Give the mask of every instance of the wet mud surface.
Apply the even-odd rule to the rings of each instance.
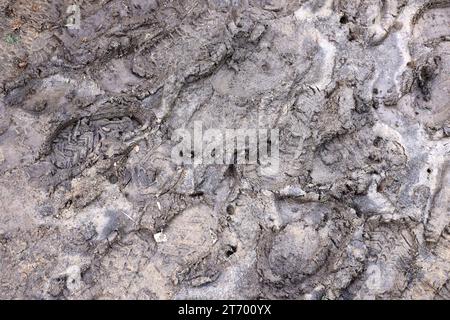
[[[219,299],[450,299],[450,1],[446,0],[235,0],[97,0],[85,1],[45,0],[0,0],[0,299],[175,299],[194,298]],[[259,164],[179,165],[172,160],[176,129],[193,129],[200,120],[204,129],[232,129],[260,127],[279,130],[279,166],[277,174],[263,175]],[[68,26],[70,4],[80,8],[80,28]]]

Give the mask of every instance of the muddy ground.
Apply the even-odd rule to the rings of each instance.
[[[298,299],[449,299],[450,291],[450,0],[177,0],[0,0],[0,299],[180,299],[185,298]],[[262,128],[279,130],[279,173],[263,176],[258,164],[178,165],[171,160],[176,128],[192,129],[196,121],[203,121],[203,129]],[[80,9],[79,27],[74,23],[72,4]]]

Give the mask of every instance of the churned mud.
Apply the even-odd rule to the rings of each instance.
[[[0,0],[0,299],[181,299],[185,298],[240,299],[450,299],[450,0],[15,0]],[[268,146],[279,148],[277,172],[263,173],[263,163],[180,164],[173,161],[176,129],[192,130],[198,122],[203,130],[260,128],[279,132],[279,142],[266,138]],[[198,149],[192,149],[192,158],[198,157]]]

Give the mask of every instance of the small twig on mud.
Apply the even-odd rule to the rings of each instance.
[[[119,211],[132,221],[136,224],[137,223],[133,218],[123,211]]]

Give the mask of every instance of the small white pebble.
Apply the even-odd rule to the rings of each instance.
[[[161,230],[161,232],[154,234],[154,240],[158,243],[162,243],[167,241],[167,237]]]

